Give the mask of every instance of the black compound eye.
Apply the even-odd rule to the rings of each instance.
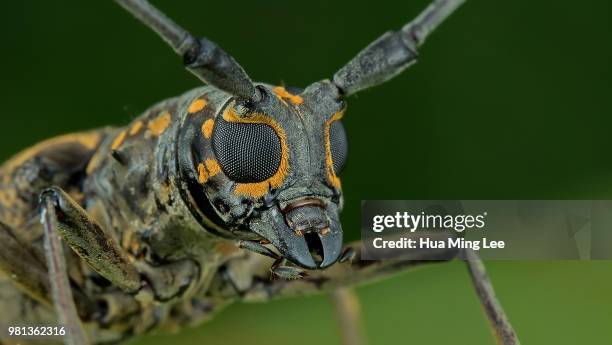
[[[215,123],[212,136],[212,146],[218,162],[222,170],[228,178],[235,182],[242,183],[253,183],[265,181],[276,173],[280,165],[282,153],[282,149],[280,140],[274,129],[266,124],[258,123],[241,123],[229,122],[219,118]]]
[[[330,135],[330,146],[334,172],[337,174],[339,174],[345,164],[347,157],[348,149],[348,145],[346,133],[343,124],[339,121],[335,121],[331,123],[329,135]]]

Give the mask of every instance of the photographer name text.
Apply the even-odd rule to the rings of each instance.
[[[425,230],[449,230],[460,234],[467,230],[485,232],[487,212],[477,214],[457,215],[448,215],[428,214],[424,212],[413,214],[406,212],[397,212],[392,215],[377,215],[373,217],[371,230],[376,233],[403,232],[413,233]],[[485,237],[478,239],[468,239],[453,236],[443,240],[426,237],[416,238],[412,237],[390,238],[385,237],[372,238],[372,247],[378,249],[442,249],[449,248],[481,250],[482,249],[502,249],[507,246],[504,240],[490,240]]]

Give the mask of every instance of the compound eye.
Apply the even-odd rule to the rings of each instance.
[[[348,143],[346,133],[343,124],[339,121],[335,121],[330,124],[329,136],[330,134],[330,142],[331,156],[333,164],[334,173],[339,174],[345,164],[347,156],[348,150]]]
[[[215,123],[212,136],[212,146],[218,162],[225,175],[234,182],[241,183],[253,183],[265,181],[276,173],[281,163],[282,150],[280,140],[274,129],[266,124],[260,123],[243,123],[229,122],[220,117]]]

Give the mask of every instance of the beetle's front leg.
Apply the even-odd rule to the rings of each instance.
[[[520,345],[518,338],[509,320],[496,297],[493,287],[487,275],[484,264],[477,254],[472,249],[467,249],[463,252],[465,257],[466,263],[475,289],[489,321],[493,333],[499,345]]]
[[[98,273],[114,285],[126,292],[133,293],[139,290],[141,286],[141,278],[134,265],[128,261],[127,256],[114,239],[102,229],[100,225],[89,216],[83,208],[79,205],[64,191],[56,187],[51,187],[41,193],[41,204],[46,208],[52,209],[55,216],[54,222],[57,226],[57,230],[61,236],[74,251]]]
[[[54,200],[43,195],[41,198],[41,222],[43,226],[46,258],[49,274],[49,279],[54,303],[60,321],[66,328],[65,345],[85,345],[90,343],[80,321],[75,304],[67,272],[65,259],[61,241],[58,233],[59,225],[58,215],[56,212]]]
[[[42,204],[50,203],[56,216],[57,231],[72,249],[99,274],[106,279],[113,285],[130,294],[138,292],[151,294],[153,299],[160,301],[166,301],[182,294],[195,282],[199,274],[199,266],[192,260],[183,260],[159,266],[154,266],[144,262],[134,262],[130,261],[124,249],[120,247],[116,240],[88,215],[85,210],[60,188],[52,187],[42,192],[41,197]]]

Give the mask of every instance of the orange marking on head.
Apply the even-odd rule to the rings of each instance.
[[[218,174],[221,170],[216,160],[212,159],[206,159],[204,163],[199,163],[197,167],[198,175],[198,181],[202,184],[207,184],[208,180]]]
[[[223,119],[229,122],[250,123],[260,123],[265,124],[274,129],[280,140],[281,146],[281,161],[278,169],[274,175],[264,181],[255,183],[238,183],[233,192],[238,195],[244,195],[257,198],[266,194],[270,187],[277,188],[282,185],[289,173],[289,169],[288,146],[286,140],[286,135],[284,129],[273,119],[263,114],[255,113],[246,118],[240,118],[235,112],[232,107],[227,107],[223,114]]]
[[[127,132],[124,130],[123,130],[116,136],[111,145],[111,149],[113,150],[117,150],[123,143],[125,139]]]
[[[199,175],[198,180],[201,184],[205,184],[208,180],[209,176],[204,164],[200,163],[198,165],[198,173]]]
[[[211,137],[213,128],[214,126],[214,120],[210,119],[207,119],[203,124],[201,130],[205,138],[208,139]]]
[[[171,120],[171,114],[167,111],[162,111],[157,117],[148,123],[148,128],[154,135],[158,136],[162,134],[167,128],[170,124]]]
[[[132,125],[129,131],[129,135],[132,136],[136,134],[140,131],[143,126],[143,125],[142,121],[138,120]]]
[[[300,105],[304,102],[303,98],[297,95],[295,95],[287,91],[284,87],[280,86],[277,86],[272,89],[273,93],[284,99],[288,99],[289,101],[295,105]]]
[[[333,162],[331,150],[330,133],[330,127],[333,122],[341,119],[345,112],[345,108],[333,115],[330,119],[325,122],[324,133],[325,140],[326,162],[327,177],[329,182],[337,189],[341,189],[341,182],[339,178],[336,174],[333,167]]]
[[[217,161],[213,159],[206,159],[204,163],[208,172],[210,177],[212,177],[218,174],[221,170],[221,169]]]
[[[265,180],[264,182],[254,183],[240,183],[236,184],[234,191],[235,194],[238,195],[248,196],[252,198],[259,198],[267,194],[268,190],[268,184]]]
[[[200,98],[193,101],[188,108],[188,113],[195,113],[200,111],[205,108],[208,102],[204,99]]]

